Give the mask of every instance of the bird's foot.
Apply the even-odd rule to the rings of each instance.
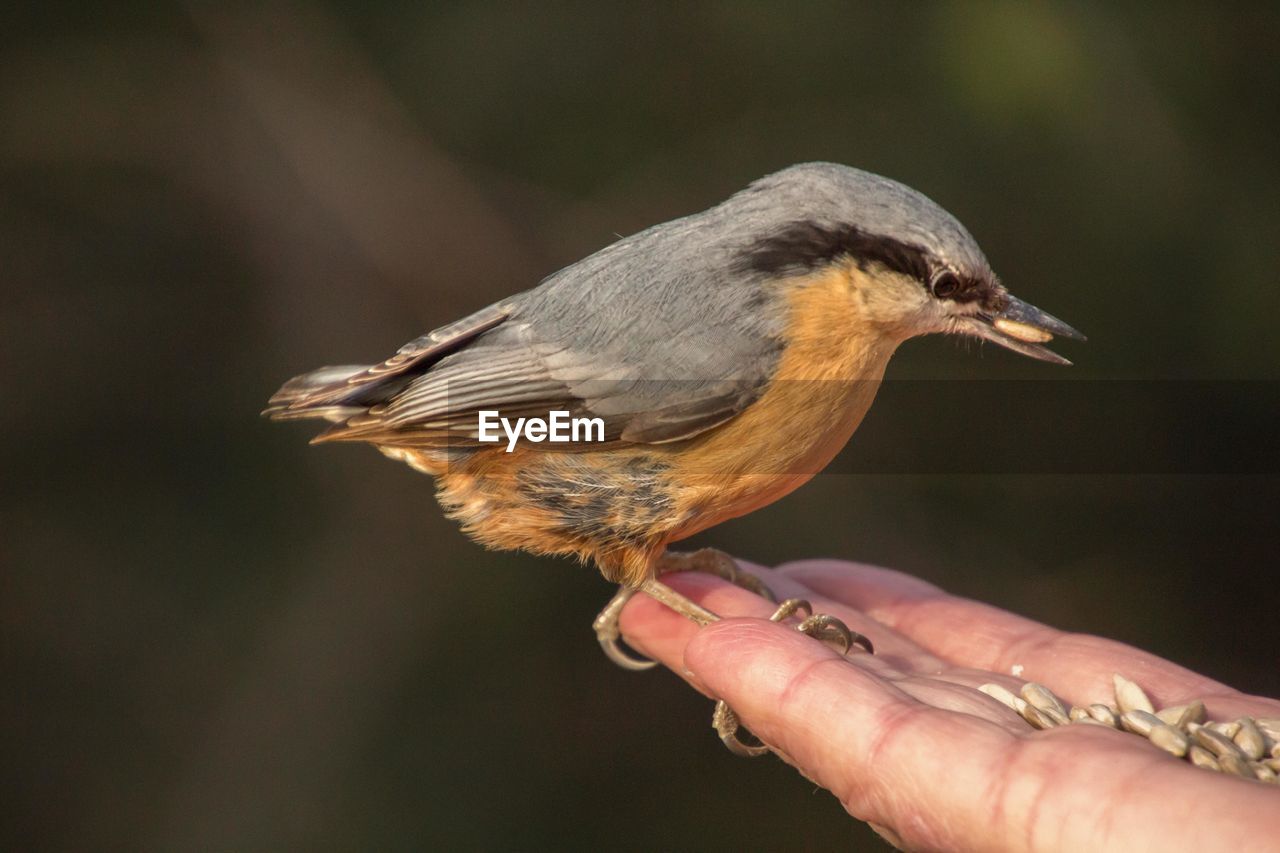
[[[798,613],[804,614],[796,630],[832,645],[845,655],[855,644],[861,647],[868,653],[873,653],[873,644],[865,636],[851,630],[838,618],[823,614],[813,614],[811,604],[804,599],[792,598],[781,602],[769,621],[780,622]],[[749,736],[754,743],[744,742],[739,735],[743,731],[738,716],[723,700],[718,700],[713,712],[712,725],[726,747],[736,755],[744,757],[757,757],[768,752],[770,748],[753,735]]]
[[[597,638],[607,657],[622,668],[634,671],[646,670],[656,666],[656,662],[629,653],[622,644],[619,617],[627,602],[638,592],[642,592],[700,625],[720,620],[718,616],[685,597],[659,580],[651,579],[637,587],[622,586],[593,622]],[[801,621],[795,626],[798,631],[834,646],[844,655],[856,644],[869,653],[874,653],[870,639],[851,630],[837,617],[814,613],[811,604],[804,599],[792,598],[779,603],[769,620],[779,623],[799,613]],[[739,569],[731,557],[712,548],[690,553],[666,553],[658,565],[659,574],[687,571],[698,571],[716,575],[774,602],[777,598],[760,579]],[[769,751],[768,746],[751,736],[755,743],[744,742],[739,736],[743,730],[735,712],[722,700],[715,705],[712,723],[725,746],[737,755],[748,757],[759,756]]]
[[[657,563],[655,574],[659,576],[679,572],[700,572],[720,577],[773,603],[777,602],[776,596],[760,578],[739,568],[736,562],[726,553],[710,548],[705,548],[692,552],[665,552]],[[633,671],[642,671],[652,668],[656,663],[628,652],[621,642],[619,620],[622,609],[639,589],[622,586],[595,619],[593,625],[598,641],[607,657],[618,666]],[[691,614],[683,603],[660,599],[677,611],[703,625],[708,620],[699,614]]]
[[[665,552],[656,566],[656,574],[660,576],[665,574],[681,572],[698,572],[714,575],[756,594],[772,603],[777,603],[778,599],[769,587],[757,576],[741,569],[730,555],[713,548],[704,548],[691,552]]]

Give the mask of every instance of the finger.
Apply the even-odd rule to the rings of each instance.
[[[745,725],[819,784],[832,790],[854,816],[895,828],[912,847],[935,849],[1101,849],[1147,849],[1190,840],[1224,846],[1256,842],[1258,826],[1236,826],[1229,817],[1255,815],[1273,805],[1273,793],[1263,786],[1206,773],[1155,751],[1138,739],[1096,727],[1063,727],[1018,737],[973,716],[924,707],[893,685],[826,649],[776,625],[733,618],[698,630],[685,650],[684,663],[699,681],[734,708]],[[1169,802],[1193,802],[1171,817]]]
[[[958,666],[1007,674],[1042,683],[1076,704],[1115,701],[1112,675],[1118,673],[1140,684],[1160,707],[1203,698],[1214,715],[1229,716],[1280,712],[1280,702],[1248,696],[1177,665],[1123,643],[1089,635],[1064,632],[989,605],[949,595],[937,587],[904,574],[876,567],[833,561],[805,561],[780,566],[778,571],[833,599],[843,601],[891,627],[934,654]]]
[[[779,599],[800,598],[809,601],[815,613],[828,614],[840,619],[850,628],[871,640],[876,655],[889,661],[901,670],[934,673],[944,667],[944,662],[901,634],[846,603],[828,597],[791,576],[773,569],[751,565],[745,568],[765,582]]]
[[[621,615],[620,626],[627,643],[643,654],[661,663],[688,680],[696,688],[707,694],[705,687],[695,680],[683,665],[684,648],[700,626],[645,595],[636,595],[626,606]],[[755,594],[716,577],[694,573],[681,573],[668,576],[663,580],[695,602],[721,616],[730,617],[748,616],[766,621],[777,606]],[[891,660],[876,655],[870,666],[887,675],[902,675]],[[811,638],[805,637],[806,642],[822,645]],[[797,622],[791,621],[784,624],[794,628]]]
[[[627,603],[620,616],[619,625],[626,643],[642,654],[668,667],[691,682],[694,687],[705,693],[705,687],[692,679],[683,666],[683,650],[698,628],[695,623],[646,595],[638,594]],[[709,575],[692,575],[688,578],[682,578],[672,587],[714,613],[767,618],[772,611],[772,605],[762,598]],[[668,581],[676,580],[673,575]]]
[[[914,651],[914,646],[897,638],[897,634],[879,626],[877,653],[874,658],[859,660],[866,668],[891,681],[906,694],[921,702],[935,707],[973,714],[992,721],[1013,732],[1024,732],[1027,724],[1019,715],[998,701],[976,690],[977,686],[993,680],[992,674],[971,671],[939,672],[941,664],[932,656]],[[683,665],[683,649],[698,629],[694,623],[646,596],[636,596],[623,612],[621,626],[628,642],[639,651],[667,666],[706,695],[715,698]],[[756,595],[710,575],[672,574],[664,579],[696,602],[723,615],[767,617],[775,606]],[[752,567],[780,597],[807,597],[816,601],[824,601],[804,586],[773,571]],[[918,665],[923,659],[932,662],[931,668],[900,664],[906,658]],[[1016,693],[1019,686],[1017,679],[1004,679],[1008,688]],[[880,653],[881,647],[899,651],[897,655]],[[910,646],[910,650],[896,649],[899,645]],[[827,613],[831,609],[817,605]]]
[[[942,662],[891,630],[846,605],[825,599],[795,580],[763,568],[743,563],[743,569],[758,575],[782,599],[795,597],[809,600],[817,613],[825,613],[840,619],[852,630],[862,634],[870,639],[881,662],[899,670],[936,673],[943,668]],[[674,573],[663,576],[663,581],[717,615],[769,617],[777,607],[754,594],[711,575],[695,573]],[[665,615],[649,607],[650,600],[644,596],[636,596],[623,612],[621,626],[627,641],[641,651],[665,662],[673,660],[674,650],[682,649],[690,633],[687,626],[682,626],[668,616],[687,622],[674,614]],[[794,618],[785,624],[795,624]]]

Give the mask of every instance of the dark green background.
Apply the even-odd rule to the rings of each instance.
[[[1280,255],[1280,28],[1274,4],[632,4],[378,4],[29,4],[0,18],[0,466],[0,608],[4,659],[1,847],[58,849],[795,848],[827,850],[878,844],[829,797],[776,760],[742,762],[723,751],[707,724],[710,705],[668,674],[626,675],[598,655],[588,622],[611,592],[593,572],[562,562],[481,551],[439,516],[427,480],[360,447],[307,448],[305,428],[266,424],[256,414],[281,379],[322,364],[379,360],[408,338],[517,290],[624,233],[708,206],[762,174],[803,159],[833,159],[892,176],[928,193],[966,222],[1012,290],[1088,332],[1069,372],[939,338],[908,343],[891,366],[892,378],[1257,381],[1230,408],[1250,429],[1221,431],[1217,406],[1140,409],[1140,428],[1171,455],[1151,474],[1008,465],[981,423],[1022,418],[1038,434],[1107,421],[1110,410],[1023,410],[1015,382],[929,409],[927,398],[872,409],[867,437],[903,435],[971,457],[941,470],[825,475],[785,501],[699,538],[758,562],[825,555],[883,563],[1065,628],[1118,637],[1249,690],[1277,695],[1276,469],[1241,477],[1260,448],[1241,441],[1227,470],[1179,474],[1183,431],[1206,443],[1275,438],[1275,405],[1252,405],[1249,391],[1279,379]],[[845,471],[869,471],[854,440]]]

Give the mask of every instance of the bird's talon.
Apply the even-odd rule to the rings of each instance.
[[[778,600],[772,591],[758,576],[745,572],[741,572],[735,581],[736,585],[749,591],[763,598],[771,603],[777,603]]]
[[[600,645],[606,656],[619,667],[631,671],[644,671],[657,666],[657,662],[627,652],[621,641],[619,622],[621,612],[626,603],[635,595],[636,589],[622,586],[610,601],[594,620],[593,627]]]
[[[779,603],[774,613],[769,617],[770,621],[776,622],[780,622],[788,618],[798,612],[802,612],[806,616],[812,615],[812,605],[806,600],[798,598],[790,598]]]
[[[629,671],[643,671],[651,669],[658,665],[656,661],[629,653],[625,649],[619,638],[609,638],[599,635],[598,640],[602,649],[607,657],[618,666]]]
[[[847,655],[853,640],[851,631],[839,620],[834,617],[824,614],[807,616],[797,627],[798,631],[827,643],[837,648],[843,655]]]
[[[738,736],[739,731],[744,731],[736,714],[724,701],[720,700],[716,703],[712,719],[712,724],[724,745],[733,753],[741,757],[757,757],[769,752],[769,748],[757,739],[755,744],[744,743]]]
[[[825,614],[809,615],[797,626],[797,630],[836,647],[843,655],[847,655],[854,645],[861,646],[869,655],[874,653],[872,642],[863,635],[850,629],[838,618]]]
[[[833,645],[846,655],[854,645],[860,646],[868,653],[874,653],[871,641],[863,635],[850,629],[838,618],[824,614],[813,614],[813,607],[807,600],[795,598],[782,601],[769,619],[774,622],[780,622],[798,613],[804,617],[796,629],[802,633]]]

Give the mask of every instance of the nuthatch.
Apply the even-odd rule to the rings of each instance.
[[[487,546],[590,559],[622,589],[596,621],[597,635],[612,659],[633,669],[645,666],[618,647],[617,617],[629,596],[642,590],[701,624],[718,618],[657,580],[663,571],[696,569],[716,572],[771,597],[757,580],[737,573],[723,554],[665,555],[668,544],[775,501],[810,479],[838,453],[864,417],[895,348],[912,336],[941,332],[973,336],[1045,362],[1070,363],[1042,346],[1055,335],[1083,339],[1072,327],[1007,293],[967,229],[934,202],[900,183],[843,165],[814,163],[792,166],[757,181],[710,210],[655,226],[616,242],[544,279],[539,285],[407,343],[380,365],[325,368],[290,380],[271,399],[265,414],[277,419],[324,418],[333,424],[313,442],[361,441],[436,478],[439,501],[472,538]],[[553,444],[545,425],[498,444],[482,427],[499,422],[532,424],[557,412],[588,427]],[[799,629],[845,646],[870,644],[830,617],[809,616]],[[759,752],[738,742],[731,710],[717,707],[717,727],[728,745],[740,752]],[[808,606],[793,600],[780,606],[776,620]]]

